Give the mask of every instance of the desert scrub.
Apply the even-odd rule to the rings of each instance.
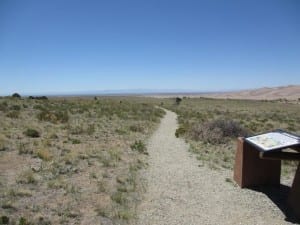
[[[6,112],[8,108],[8,104],[7,101],[4,101],[0,102],[0,111],[5,112]]]
[[[0,134],[0,151],[4,151],[8,149],[8,141],[6,137],[4,135]]]
[[[33,154],[33,151],[32,146],[29,145],[29,143],[25,143],[21,142],[22,143],[18,143],[17,146],[18,152],[20,155],[23,154]]]
[[[140,133],[144,132],[144,127],[140,124],[134,124],[129,127],[130,131],[135,132],[142,132]]]
[[[138,174],[143,165],[144,155],[144,143],[158,125],[164,111],[155,107],[155,100],[146,98],[112,97],[82,98],[50,98],[46,100],[23,98],[25,99],[0,98],[0,133],[5,137],[0,143],[4,150],[0,155],[1,159],[5,164],[0,172],[0,193],[7,193],[7,190],[11,190],[10,194],[0,194],[0,202],[5,203],[4,208],[0,207],[0,215],[9,215],[17,224],[21,215],[25,215],[33,224],[43,224],[36,220],[30,220],[38,214],[48,215],[52,224],[79,224],[92,220],[98,221],[103,217],[112,224],[133,224],[137,200],[142,189]],[[21,113],[18,118],[9,118],[6,114],[12,111],[16,111]],[[85,213],[78,212],[78,209],[85,209]],[[136,147],[131,150],[131,144]]]
[[[50,152],[48,151],[50,150],[44,149],[39,149],[36,153],[37,156],[41,159],[45,161],[50,161],[52,158],[52,156]]]
[[[21,110],[21,106],[19,105],[11,105],[9,108],[10,110],[19,111]]]
[[[175,135],[177,138],[184,135],[186,132],[186,128],[185,128],[181,126],[180,127],[176,129],[175,134]]]
[[[53,110],[43,109],[38,113],[37,118],[41,121],[46,121],[54,123],[64,123],[68,122],[69,118],[68,112],[65,110]]]
[[[147,154],[148,154],[147,151],[146,146],[141,140],[137,140],[139,141],[136,141],[130,146],[133,151],[136,151],[140,153]]]
[[[17,183],[24,184],[36,184],[37,182],[36,178],[32,170],[30,169],[27,170],[21,173],[17,179]]]
[[[221,167],[232,168],[234,161],[234,157],[236,146],[236,138],[239,136],[245,136],[252,134],[268,131],[279,128],[296,133],[300,134],[300,124],[299,105],[280,101],[235,100],[225,99],[193,98],[183,98],[180,104],[176,104],[176,98],[171,99],[164,99],[163,103],[164,107],[177,113],[178,117],[179,127],[175,134],[178,137],[183,137],[191,146],[191,151],[197,154],[197,158],[207,163],[210,167],[215,168]],[[294,172],[295,165],[291,162],[283,163],[283,175]],[[160,99],[157,103],[161,103]]]
[[[36,138],[40,137],[40,135],[39,131],[36,130],[31,128],[29,128],[24,131],[24,135],[28,136],[26,137]]]
[[[20,111],[14,110],[9,111],[6,115],[8,117],[14,119],[19,118],[20,114]]]
[[[190,130],[190,133],[188,134],[192,139],[197,141],[201,141],[205,143],[217,144],[224,143],[228,142],[227,138],[235,138],[241,136],[247,136],[249,133],[243,126],[236,122],[232,120],[217,119],[212,121],[207,122],[193,125]]]

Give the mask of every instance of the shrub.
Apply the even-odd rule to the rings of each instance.
[[[9,217],[5,216],[1,216],[0,219],[0,224],[9,224]]]
[[[32,224],[28,222],[26,218],[22,217],[19,219],[19,225],[29,225]]]
[[[34,174],[31,169],[26,171],[25,171],[21,174],[20,175],[17,180],[17,183],[26,184],[35,184],[37,181],[34,175]]]
[[[144,132],[144,128],[140,125],[138,124],[134,124],[129,127],[130,131],[135,132],[142,132],[140,133]]]
[[[177,96],[175,100],[177,105],[179,105],[181,103],[182,99],[178,97]]]
[[[15,110],[9,112],[5,115],[8,117],[14,119],[19,118],[20,112]]]
[[[50,139],[58,139],[59,138],[57,134],[56,133],[52,133],[50,136]]]
[[[95,132],[95,125],[93,124],[89,124],[86,130],[87,134],[90,135],[94,134]]]
[[[36,138],[40,137],[40,134],[37,130],[29,128],[24,132],[25,135],[29,137]]]
[[[44,100],[48,100],[48,97],[46,96],[39,96],[35,97],[33,96],[29,96],[29,99]]]
[[[11,97],[16,98],[21,98],[21,95],[17,93],[15,93],[11,95],[13,96]]]
[[[139,141],[135,141],[131,146],[131,149],[135,151],[138,151],[139,153],[148,154],[147,151],[145,144],[140,140]]]
[[[225,143],[227,138],[229,138],[248,135],[248,131],[235,121],[219,119],[201,124],[197,124],[193,126],[190,132],[192,139],[209,143],[214,143],[218,144],[221,143]]]
[[[69,118],[68,112],[64,110],[58,111],[52,111],[44,109],[43,108],[37,116],[38,119],[42,121],[46,121],[54,123],[58,123],[59,122],[64,123],[68,122]]]
[[[186,129],[183,127],[179,127],[177,130],[176,128],[175,135],[177,138],[181,136],[186,133]]]
[[[0,111],[6,112],[4,111],[6,111],[8,107],[8,103],[6,102],[1,102],[0,105]]]
[[[19,143],[17,146],[18,150],[18,153],[21,154],[33,154],[33,151],[28,144],[29,143]]]
[[[70,134],[77,135],[83,134],[85,132],[83,126],[77,126],[73,127],[69,127],[70,133]]]
[[[52,156],[48,150],[44,149],[41,149],[36,152],[38,153],[36,153],[39,158],[45,161],[47,161],[51,160]]]
[[[10,106],[11,111],[12,110],[19,111],[21,110],[21,106],[17,105],[14,105]]]
[[[121,192],[118,191],[116,192],[111,195],[111,199],[115,202],[122,205],[123,204],[125,204],[127,200],[125,194],[124,194]]]
[[[80,144],[82,142],[78,139],[72,139],[71,138],[72,144]]]
[[[7,139],[5,138],[6,137],[0,134],[0,151],[5,151],[7,148]]]

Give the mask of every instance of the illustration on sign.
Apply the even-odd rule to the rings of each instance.
[[[274,131],[274,132],[267,133],[250,137],[246,138],[247,141],[258,146],[259,147],[263,150],[266,151],[283,148],[286,147],[295,145],[300,144],[300,142],[299,137],[283,132],[278,132]]]

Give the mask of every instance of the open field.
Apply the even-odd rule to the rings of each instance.
[[[220,173],[216,181],[232,184],[232,180],[228,176],[232,171],[236,142],[236,137],[280,128],[300,134],[300,125],[299,104],[280,101],[236,100],[200,98],[156,98],[134,97],[101,97],[37,99],[4,97],[0,99],[0,214],[2,222],[8,219],[12,224],[133,224],[138,215],[136,210],[145,190],[144,184],[140,176],[140,169],[147,170],[147,140],[158,125],[165,111],[155,106],[166,108],[178,114],[179,128],[175,131],[174,122],[171,129],[165,128],[173,134],[164,134],[170,139],[168,148],[172,149],[172,137],[181,137],[185,139],[191,152],[195,153],[203,172],[214,171],[215,176]],[[296,163],[284,162],[282,172],[284,180],[291,181],[296,167]],[[161,144],[162,140],[152,146],[153,155]],[[165,157],[170,159],[176,167],[176,160],[171,157],[172,153],[166,153]],[[184,156],[185,148],[178,147],[178,152]],[[252,192],[247,193],[245,199],[251,199]],[[194,177],[194,171],[185,171]],[[227,185],[233,194],[237,191]],[[159,135],[157,140],[163,139],[165,135]],[[239,191],[239,195],[242,199],[244,194]],[[206,196],[210,195],[209,191],[205,190]],[[173,186],[167,183],[168,190]],[[151,185],[159,187],[154,181]],[[189,164],[187,159],[186,166],[187,170]],[[208,205],[214,205],[213,201]],[[164,171],[170,173],[175,171]],[[223,178],[225,173],[227,178]]]
[[[147,153],[145,146],[145,141],[156,127],[164,113],[161,109],[156,108],[144,98],[101,98],[80,99],[78,98],[45,100],[41,99],[0,98],[0,209],[1,223],[9,221],[9,224],[125,224],[135,218],[135,207],[140,197],[139,193],[142,187],[138,179],[138,172],[144,165],[144,158]]]
[[[175,99],[161,99],[163,106],[177,113],[180,127],[176,132],[177,137],[183,137],[190,145],[190,150],[196,153],[199,160],[206,162],[212,168],[226,168],[233,169],[234,156],[236,145],[236,137],[248,135],[254,133],[264,132],[279,128],[296,133],[300,134],[300,117],[299,113],[300,105],[296,104],[279,101],[238,100],[199,98],[183,98],[180,102],[176,103]],[[293,177],[296,163],[284,161],[282,175],[287,178]]]

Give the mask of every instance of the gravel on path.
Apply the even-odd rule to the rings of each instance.
[[[166,114],[157,130],[150,139],[148,145],[149,159],[149,166],[142,174],[146,182],[147,190],[143,200],[138,208],[138,225],[189,225],[212,224],[269,224],[275,225],[292,224],[284,220],[285,216],[279,208],[264,193],[246,189],[241,189],[228,180],[232,175],[232,170],[213,170],[205,166],[199,166],[200,162],[188,151],[189,146],[182,139],[174,137],[175,131],[178,127],[176,114],[166,110]]]

